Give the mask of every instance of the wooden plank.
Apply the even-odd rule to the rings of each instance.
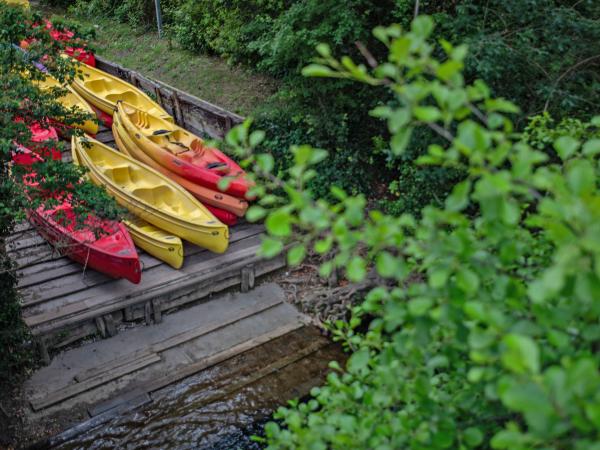
[[[139,389],[132,389],[134,390],[129,390],[122,395],[115,397],[103,402],[97,404],[87,409],[88,413],[91,417],[94,417],[133,401],[135,401],[140,398],[144,398],[144,395],[151,402],[150,398],[147,393]]]
[[[144,360],[149,360],[156,361],[157,352],[154,352],[149,349],[145,351],[122,356],[122,357],[103,363],[101,366],[92,368],[81,372],[74,376],[74,380],[80,383],[90,379],[101,377],[110,372],[120,369],[124,366],[134,363],[140,363]]]
[[[245,319],[258,315],[283,303],[282,299],[271,298],[263,303],[258,303],[251,308],[240,308],[234,315],[223,320],[200,327],[195,327],[181,332],[168,338],[163,341],[153,344],[144,350],[132,353],[103,363],[102,366],[87,370],[75,375],[74,379],[79,382],[98,376],[103,373],[112,371],[135,360],[149,358],[153,355],[160,353],[211,333],[239,322]]]
[[[44,397],[30,400],[30,405],[35,412],[61,402],[114,380],[123,376],[141,369],[162,360],[159,355],[155,355],[155,357],[151,359],[136,360],[128,364],[115,369],[110,372],[104,373],[99,376],[85,380],[84,382],[73,384],[53,392]]]
[[[180,345],[184,343],[212,333],[218,330],[232,325],[250,317],[260,314],[277,306],[284,302],[279,299],[270,299],[265,303],[257,304],[255,308],[249,309],[241,309],[231,317],[224,321],[219,322],[203,327],[186,330],[163,341],[155,344],[151,346],[152,351],[159,353]]]
[[[204,260],[188,269],[191,273],[182,273],[180,277],[174,277],[173,270],[164,266],[157,267],[152,276],[154,285],[143,290],[139,289],[139,285],[134,285],[122,280],[113,281],[108,289],[103,285],[92,288],[84,293],[90,297],[78,299],[75,303],[59,306],[53,310],[30,316],[24,318],[27,325],[31,327],[34,334],[41,334],[86,320],[132,305],[146,301],[179,289],[183,289],[211,278],[219,271],[239,271],[243,265],[259,259],[256,255],[260,245],[260,238],[249,238],[253,241],[251,247],[239,246],[243,248],[229,254],[229,259],[219,259],[212,255],[207,255]],[[247,244],[243,241],[239,244]]]
[[[49,449],[54,448],[71,440],[78,436],[112,420],[125,412],[142,406],[152,402],[149,396],[145,393],[131,400],[121,404],[84,422],[80,423],[58,435],[49,438],[35,444],[29,448],[44,449]]]
[[[149,392],[155,391],[196,373],[202,371],[254,348],[305,326],[303,323],[296,322],[284,325],[261,335],[236,345],[212,355],[192,364],[185,366],[181,370],[174,372],[141,385],[142,390]]]
[[[249,376],[241,377],[237,377],[232,380],[227,380],[218,387],[214,386],[211,388],[218,391],[215,395],[204,398],[193,406],[198,409],[205,405],[211,404],[240,390],[284,368],[301,360],[330,344],[320,340],[312,342],[307,346],[294,353],[290,354],[252,372]]]
[[[121,78],[126,80],[130,79],[132,73],[136,73],[136,83],[144,90],[155,93],[160,92],[157,97],[163,99],[162,104],[169,114],[173,115],[176,119],[183,118],[187,129],[193,132],[205,133],[214,138],[222,138],[231,127],[243,121],[243,117],[233,113],[178,89],[163,82],[153,80],[124,67],[97,57],[97,67]],[[174,95],[178,100],[179,105],[174,104]]]
[[[112,278],[98,272],[92,271],[87,272],[85,280],[81,276],[81,270],[67,275],[63,271],[59,271],[59,277],[45,281],[27,289],[22,289],[23,303],[26,306],[32,306],[41,302],[47,302],[53,299],[70,295],[86,290],[92,287],[114,281]],[[160,266],[165,266],[162,262],[151,256],[146,254],[140,256],[144,269],[142,276],[142,283],[138,286],[141,290],[146,283],[146,278],[150,278],[150,271]],[[238,229],[232,230],[232,235],[230,239],[230,243],[234,243],[262,232],[262,227],[244,225]],[[191,257],[200,253],[209,253],[205,250],[196,246],[186,245],[183,252],[186,256],[186,267],[189,263]],[[177,270],[169,269],[173,272],[173,276],[177,276]]]

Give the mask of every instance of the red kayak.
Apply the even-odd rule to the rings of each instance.
[[[142,270],[138,255],[131,237],[124,224],[116,221],[102,219],[94,215],[89,215],[82,224],[78,224],[72,205],[68,199],[59,205],[46,209],[43,204],[36,209],[27,211],[28,218],[40,235],[62,254],[83,265],[87,268],[91,268],[114,278],[124,278],[136,284],[140,282]],[[34,188],[38,186],[34,172],[24,177],[25,185]],[[21,148],[22,154],[28,155],[33,162],[43,161],[41,157],[27,149]]]
[[[61,152],[52,145],[51,141],[58,141],[58,135],[56,129],[50,126],[43,127],[40,123],[34,123],[28,126],[32,136],[31,140],[33,143],[33,151],[17,144],[18,150],[12,154],[13,162],[20,165],[31,165],[36,162],[49,158],[56,160],[61,160]],[[22,119],[16,119],[16,122],[22,122]]]
[[[64,51],[68,55],[90,66],[95,67],[96,65],[96,61],[94,53],[86,49],[82,40],[75,38],[75,34],[71,31],[67,30],[60,31],[54,28],[51,22],[45,19],[45,27],[49,32],[50,36],[56,41],[67,42],[73,42],[75,46],[66,46]],[[20,45],[22,49],[27,49],[34,40],[32,38],[21,41]],[[39,24],[34,24],[33,27],[39,27]]]
[[[114,278],[124,278],[136,284],[140,282],[142,271],[138,255],[133,242],[124,224],[114,221],[104,220],[92,215],[87,218],[81,228],[76,228],[76,220],[72,205],[67,200],[61,205],[46,210],[43,205],[34,210],[29,210],[27,214],[30,221],[40,235],[62,254],[77,262]]]

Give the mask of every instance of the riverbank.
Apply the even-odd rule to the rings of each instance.
[[[164,82],[228,110],[244,116],[249,115],[264,103],[277,89],[277,82],[271,78],[237,67],[231,66],[221,58],[197,54],[181,49],[167,39],[159,39],[156,32],[149,30],[137,30],[128,25],[102,18],[91,20],[79,17],[75,18],[62,9],[44,7],[37,5],[36,9],[50,18],[75,20],[85,27],[93,27],[97,37],[90,42],[97,54],[107,59],[139,72],[144,75]]]

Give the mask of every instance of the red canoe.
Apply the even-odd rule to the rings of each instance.
[[[81,264],[115,278],[124,278],[136,284],[140,282],[142,270],[138,255],[131,237],[124,224],[116,221],[101,219],[94,215],[90,215],[83,223],[77,223],[73,207],[69,201],[65,200],[60,205],[46,209],[43,204],[34,210],[28,210],[27,215],[32,225],[37,229],[38,233],[63,255],[68,257]],[[29,162],[42,161],[41,157],[27,149],[21,147],[19,155],[29,156]],[[25,176],[25,185],[35,188],[38,184],[35,180],[35,172]],[[13,155],[13,161],[18,162]]]
[[[30,221],[40,235],[62,254],[87,267],[96,270],[114,278],[124,278],[136,284],[140,282],[142,271],[138,255],[133,242],[124,224],[114,221],[105,220],[90,215],[81,228],[77,229],[75,215],[70,202],[66,201],[61,205],[46,210],[43,205],[34,210],[29,210],[27,214]]]

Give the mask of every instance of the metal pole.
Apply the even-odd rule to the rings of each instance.
[[[161,11],[160,0],[155,0],[156,16],[158,30],[158,34],[159,38],[162,38],[162,16]]]

